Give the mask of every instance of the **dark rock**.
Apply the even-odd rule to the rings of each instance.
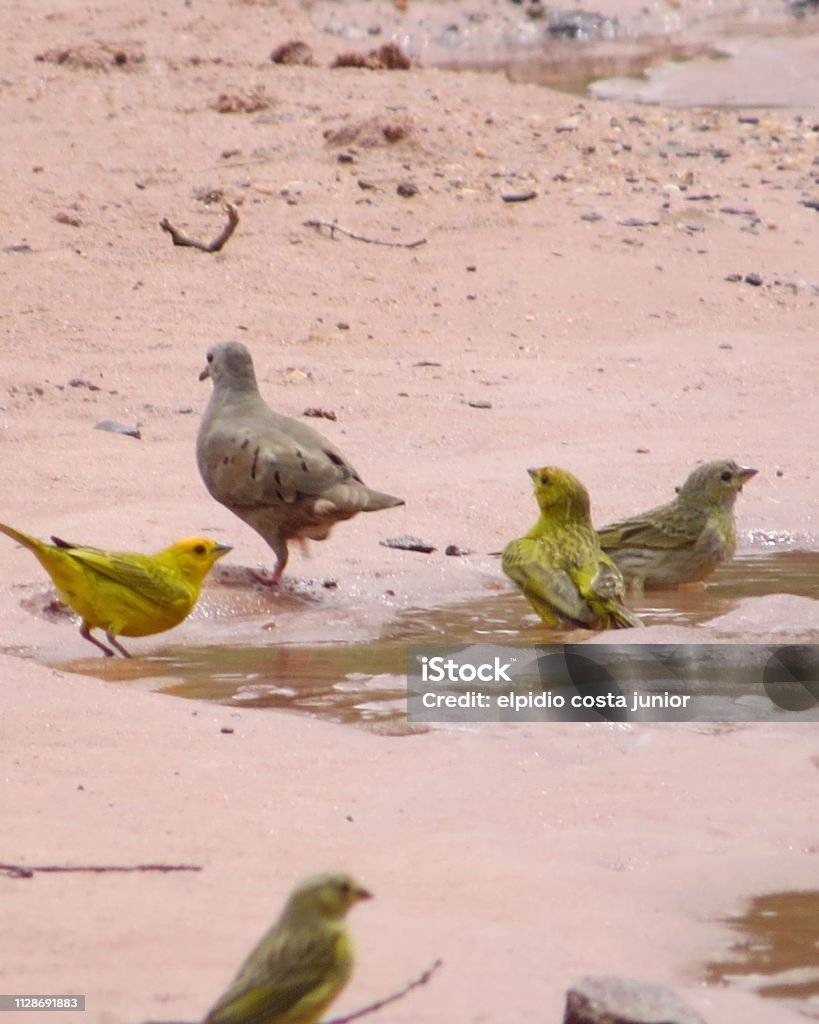
[[[705,1024],[704,1019],[672,990],[659,984],[611,976],[588,976],[582,978],[568,990],[563,1024]]]
[[[431,553],[436,550],[434,546],[416,537],[408,535],[404,535],[394,538],[388,538],[379,543],[384,546],[401,550],[414,551],[422,553]]]

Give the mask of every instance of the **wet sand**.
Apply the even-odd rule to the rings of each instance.
[[[251,347],[267,399],[292,416],[319,405],[338,414],[320,427],[351,455],[368,484],[407,498],[407,507],[344,523],[306,559],[295,551],[281,596],[214,577],[199,613],[171,634],[133,642],[144,656],[229,635],[231,618],[295,643],[376,634],[404,610],[488,596],[507,587],[489,553],[532,524],[527,465],[562,463],[588,484],[599,523],[667,499],[697,461],[727,454],[761,469],[736,507],[743,551],[774,544],[815,550],[817,234],[814,109],[679,110],[582,99],[496,76],[423,68],[388,73],[326,67],[350,41],[323,32],[314,10],[254,3],[79,10],[67,1],[6,15],[0,128],[4,229],[0,262],[7,294],[0,361],[1,519],[29,531],[114,548],[155,549],[199,531],[234,545],[233,570],[272,564],[264,542],[208,497],[197,475],[192,445],[209,386],[196,382],[209,343],[235,337]],[[214,708],[63,672],[60,663],[93,656],[70,620],[43,616],[50,591],[34,558],[7,542],[0,584],[4,861],[32,865],[198,865],[201,872],[74,873],[0,879],[12,924],[0,938],[4,992],[86,992],[91,1022],[197,1018],[215,998],[299,876],[335,864],[356,871],[379,897],[354,913],[361,963],[339,1011],[394,989],[440,955],[446,967],[431,984],[390,1011],[397,1020],[560,1018],[563,991],[575,975],[596,971],[645,976],[678,987],[712,1024],[801,1020],[798,1009],[742,990],[700,984],[703,970],[733,939],[721,920],[761,893],[815,886],[813,727],[498,726],[391,737],[270,710]],[[748,640],[816,634],[816,601],[773,595],[749,597],[728,613],[730,636]],[[215,190],[239,206],[240,228],[218,256],[174,247],[158,225],[163,216],[198,238],[218,235],[225,214],[196,198]],[[299,35],[312,45],[319,67],[274,67],[269,50]],[[365,238],[427,242],[415,250],[372,245],[306,228],[306,220],[334,221]],[[384,548],[381,539],[412,532],[437,546],[430,556]],[[106,418],[140,426],[141,440],[93,429]],[[645,637],[684,643],[700,630],[663,625]],[[217,113],[220,95],[256,104],[251,113]],[[451,542],[474,552],[463,559],[442,554]],[[510,204],[502,196],[529,191],[537,198]],[[396,192],[408,180],[419,188],[413,199]]]

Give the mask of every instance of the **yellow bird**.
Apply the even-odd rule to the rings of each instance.
[[[137,637],[160,633],[181,623],[194,608],[204,580],[216,561],[232,549],[205,537],[184,539],[153,555],[116,552],[74,545],[53,536],[51,545],[0,522],[0,531],[32,551],[51,578],[62,601],[73,608],[82,618],[81,635],[109,656],[114,656],[114,648],[125,657],[131,657],[116,639],[118,635]],[[90,634],[92,628],[104,629],[110,648]]]
[[[739,465],[733,460],[721,459],[702,464],[692,471],[671,502],[606,526],[597,531],[601,545],[616,563],[633,589],[671,587],[703,580],[719,566],[732,558],[736,547],[735,501],[744,484],[757,474],[757,469]]]
[[[323,873],[306,878],[292,892],[279,918],[254,948],[225,992],[203,1019],[202,1024],[316,1024],[326,1008],[338,995],[349,980],[353,965],[352,942],[345,924],[345,915],[356,902],[371,898],[371,894],[350,876],[342,873]]]
[[[502,567],[507,576],[515,582],[543,621],[550,626],[578,626],[592,629],[633,627],[643,625],[622,603],[625,592],[624,579],[612,560],[602,551],[591,523],[589,495],[582,483],[569,472],[555,467],[527,470],[534,481],[534,490],[540,513],[537,523],[524,537],[509,543],[503,551]]]

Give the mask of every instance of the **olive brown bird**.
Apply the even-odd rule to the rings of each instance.
[[[206,1015],[201,1024],[316,1024],[324,1011],[347,984],[353,968],[353,946],[345,921],[346,914],[355,903],[371,898],[371,894],[349,875],[342,873],[323,873],[306,878],[291,893],[280,916],[249,955],[231,984]]]
[[[401,498],[369,489],[341,451],[318,431],[287,416],[274,412],[261,397],[250,352],[244,345],[234,342],[215,344],[207,353],[207,363],[199,379],[212,378],[213,392],[202,419],[197,438],[197,460],[202,480],[212,496],[261,535],[276,555],[275,571],[265,582],[278,584],[288,560],[288,540],[297,539],[325,540],[335,523],[363,512],[376,511],[405,504]]]
[[[734,508],[737,496],[746,482],[756,475],[757,471],[727,458],[703,463],[692,471],[682,486],[677,488],[677,496],[668,503],[602,527],[598,532],[602,548],[614,559],[627,581],[634,589],[672,587],[704,580],[719,566],[734,556],[737,540]]]
[[[554,466],[527,470],[534,481],[534,492],[540,511],[538,522],[525,536],[508,544],[502,553],[502,567],[507,576],[515,582],[543,621],[550,626],[575,626],[593,629],[635,627],[643,624],[622,604],[625,591],[624,579],[612,560],[602,551],[591,523],[589,494],[582,483],[567,471]]]
[[[204,581],[215,562],[232,549],[210,539],[195,537],[182,540],[155,554],[116,552],[72,544],[53,536],[50,544],[0,522],[0,531],[30,550],[52,579],[61,600],[75,610],[82,618],[80,634],[110,657],[117,651],[126,658],[131,656],[117,640],[117,636],[141,637],[166,631],[182,622],[194,608]],[[92,628],[104,629],[110,648],[90,634]]]

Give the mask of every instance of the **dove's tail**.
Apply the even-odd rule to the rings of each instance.
[[[403,505],[406,503],[403,499],[384,493],[373,491],[368,489],[367,496],[367,502],[363,507],[362,511],[375,511]]]

